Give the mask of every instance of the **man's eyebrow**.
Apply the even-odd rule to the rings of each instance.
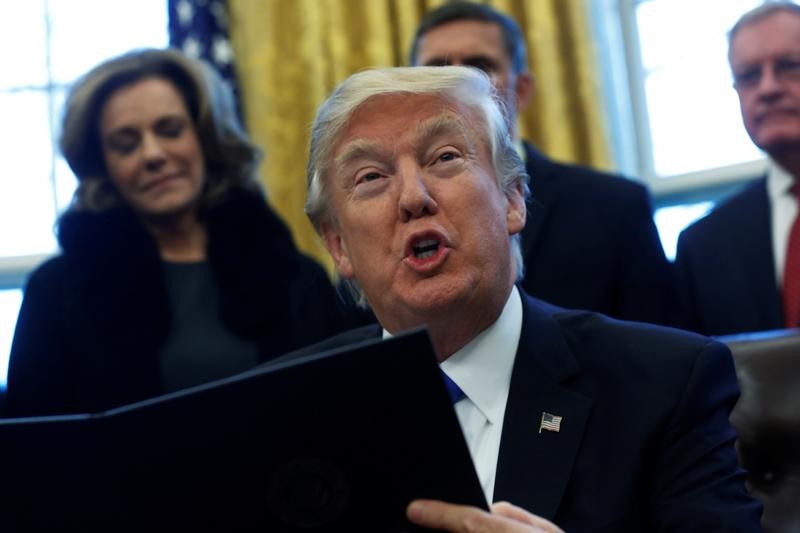
[[[436,138],[444,136],[453,136],[462,141],[468,152],[475,152],[475,141],[465,133],[467,129],[466,121],[461,118],[449,113],[443,113],[421,122],[417,126],[418,150],[423,151]],[[385,159],[391,156],[386,153],[386,148],[368,139],[360,138],[350,141],[334,159],[334,163],[338,168],[359,159]]]
[[[460,57],[457,62],[460,65],[471,66],[477,63],[488,63],[493,65],[497,63],[497,60],[489,55],[481,53]],[[429,58],[424,62],[423,66],[448,66],[453,64],[451,56],[449,55],[436,56]]]
[[[444,113],[420,123],[417,127],[418,134],[418,138],[423,144],[427,144],[439,137],[444,136],[455,136],[466,145],[467,150],[471,152],[475,150],[475,141],[465,132],[468,130],[466,121],[461,118],[448,113]],[[426,146],[420,146],[423,150]]]
[[[383,156],[385,151],[375,143],[366,139],[360,138],[349,141],[340,154],[336,156],[334,163],[339,167],[359,158],[372,159]]]
[[[445,66],[449,65],[449,56],[438,56],[434,57],[428,59],[422,66]]]

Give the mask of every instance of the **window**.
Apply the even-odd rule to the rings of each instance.
[[[760,4],[762,0],[587,0],[597,36],[599,60],[603,65],[603,85],[608,88],[606,97],[616,161],[626,174],[639,177],[653,192],[657,209],[655,218],[667,255],[672,257],[679,232],[743,182],[762,174],[767,166],[764,157],[752,143],[744,130],[727,60],[728,32],[741,15]]]
[[[141,0],[125,2],[101,0],[28,0],[0,3],[0,49],[5,50],[0,75],[0,141],[3,151],[0,165],[0,239],[0,290],[0,327],[0,388],[5,384],[8,351],[21,297],[20,287],[27,272],[43,259],[57,251],[53,228],[57,216],[68,204],[75,187],[75,178],[54,147],[66,89],[74,79],[104,59],[136,47],[165,47],[169,43],[166,0]]]
[[[0,290],[0,354],[7,354],[9,353],[18,311],[22,297],[22,292],[18,289],[12,290]],[[7,356],[0,356],[0,388],[4,388],[6,381],[8,362]]]
[[[763,167],[763,156],[751,143],[742,125],[738,104],[727,61],[727,32],[742,14],[760,4],[760,0],[600,0],[590,3],[598,36],[599,61],[608,66],[603,73],[614,136],[615,154],[625,170],[646,182],[658,196],[750,177]]]
[[[652,149],[648,160],[643,161],[643,173],[656,180],[763,159],[760,151],[752,144],[743,127],[727,61],[727,32],[742,13],[761,3],[756,0],[641,0],[635,3],[635,12],[640,54],[641,78],[637,85],[643,89],[646,111],[641,118],[647,120],[647,132]]]
[[[685,227],[706,214],[713,208],[714,202],[709,201],[685,204],[681,204],[665,207],[656,210],[654,217],[656,226],[658,228],[663,248],[668,259],[674,260],[676,254],[678,237],[680,233]]]

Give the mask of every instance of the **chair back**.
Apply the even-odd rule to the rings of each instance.
[[[764,505],[762,525],[767,532],[800,532],[800,329],[790,329],[729,336],[718,338],[729,346],[733,354],[741,395],[729,419],[738,433],[737,450],[741,466],[748,471],[748,488]]]

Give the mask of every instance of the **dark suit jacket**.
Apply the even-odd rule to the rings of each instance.
[[[531,200],[528,205],[528,218],[522,234],[523,252],[526,271],[522,285],[529,294],[562,307],[593,310],[618,318],[664,324],[672,324],[674,312],[674,288],[670,262],[666,258],[653,220],[649,194],[645,187],[624,178],[550,160],[526,143],[526,169],[531,179]]]
[[[733,446],[735,436],[727,418],[739,394],[730,353],[725,346],[695,334],[643,324],[617,321],[598,314],[557,308],[523,294],[523,327],[512,375],[500,447],[494,500],[508,500],[553,521],[567,531],[657,532],[662,531],[759,531],[760,505],[747,494]],[[302,351],[310,353],[380,336],[380,326],[372,325],[345,333]],[[542,411],[564,417],[559,432],[537,432]]]
[[[783,315],[780,292],[776,284],[769,203],[765,177],[751,184],[716,208],[708,215],[685,229],[679,237],[676,261],[676,270],[683,307],[684,327],[709,335],[720,335],[783,328]]]

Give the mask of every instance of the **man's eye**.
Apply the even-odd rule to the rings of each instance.
[[[751,68],[734,73],[734,82],[736,86],[743,86],[748,87],[756,85],[761,77],[761,68]]]
[[[800,76],[800,61],[795,60],[791,59],[785,59],[778,62],[775,67],[776,74],[778,77],[782,76],[786,76],[794,78]]]
[[[492,74],[495,70],[495,66],[492,62],[485,59],[477,59],[469,61],[465,64],[471,67],[476,68],[488,74]]]
[[[441,163],[445,163],[457,160],[461,158],[461,155],[459,151],[452,149],[444,149],[436,153],[432,161],[433,164]]]
[[[381,174],[377,172],[367,172],[356,177],[356,184],[370,182],[377,180],[381,178]]]

